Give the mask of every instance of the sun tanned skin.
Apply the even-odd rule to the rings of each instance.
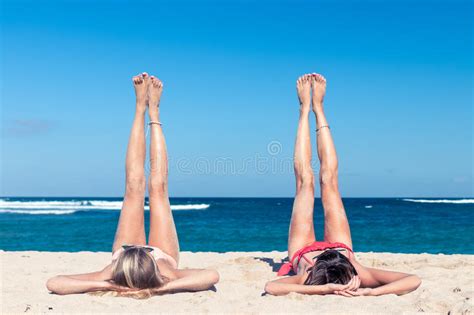
[[[311,164],[311,145],[309,125],[309,119],[311,108],[315,115],[317,124],[317,151],[320,162],[319,180],[325,220],[324,241],[333,243],[337,242],[343,243],[352,249],[352,242],[349,224],[338,188],[338,161],[335,147],[323,108],[324,99],[326,88],[326,79],[320,74],[307,74],[300,77],[297,81],[297,90],[300,106],[300,115],[298,125],[294,156],[294,165],[296,181],[296,193],[290,225],[288,244],[288,257],[293,257],[294,253],[304,247],[311,244],[316,240],[313,219],[314,197],[314,176]],[[403,294],[413,291],[421,284],[420,278],[415,275],[364,267],[356,261],[354,254],[350,251],[341,249],[343,254],[348,258],[358,273],[348,284],[304,285],[308,274],[308,269],[312,266],[304,259],[300,259],[296,275],[282,278],[268,282],[265,287],[266,292],[273,295],[283,295],[293,292],[304,294],[335,294],[349,297],[366,295]],[[324,251],[316,251],[305,254],[309,261]]]
[[[146,157],[146,144],[144,131],[145,117],[147,109],[151,122],[159,122],[159,107],[163,86],[162,82],[157,78],[146,73],[132,77],[136,96],[136,107],[134,119],[130,135],[126,158],[126,186],[124,200],[112,250],[114,252],[120,249],[123,244],[146,245],[146,239],[144,225],[144,200],[146,187],[144,165]],[[150,215],[150,229],[148,245],[159,248],[179,262],[179,243],[169,201],[168,190],[168,164],[165,140],[161,125],[157,124],[151,124],[150,160],[149,193]],[[55,294],[69,294],[108,290],[121,292],[123,294],[134,293],[135,289],[116,285],[111,281],[112,271],[112,263],[100,271],[84,274],[55,276],[47,281],[47,288]],[[163,286],[152,291],[156,294],[162,294],[186,291],[199,291],[208,289],[218,282],[220,276],[215,270],[195,269],[175,269],[166,259],[155,260],[162,275],[170,280]]]

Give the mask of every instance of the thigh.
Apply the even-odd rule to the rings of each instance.
[[[337,185],[321,185],[321,198],[324,210],[325,221],[324,234],[324,240],[328,242],[338,242],[343,243],[352,248],[352,244],[350,228],[344,207]]]
[[[288,255],[291,259],[295,252],[316,240],[315,236],[313,219],[314,203],[314,191],[306,191],[298,192],[294,201],[290,225],[288,244]]]
[[[150,246],[158,247],[159,248],[172,257],[173,257],[177,263],[179,259],[179,244],[175,225],[168,196],[165,194],[154,194],[150,193],[149,201],[150,211],[150,225],[149,238],[148,242]]]
[[[129,196],[125,195],[123,203],[112,250],[114,252],[124,244],[146,245],[146,242],[144,226],[144,198],[140,196]]]

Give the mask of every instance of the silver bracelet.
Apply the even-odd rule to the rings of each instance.
[[[155,121],[150,121],[148,124],[149,126],[153,124],[156,124],[161,126],[163,124],[161,122]]]
[[[315,132],[319,132],[321,129],[326,128],[330,129],[330,126],[328,125],[324,125],[319,128],[315,130],[317,131]]]

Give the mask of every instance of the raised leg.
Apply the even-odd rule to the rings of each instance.
[[[325,241],[332,242],[341,242],[352,248],[352,243],[350,229],[343,203],[338,188],[338,163],[336,151],[328,124],[323,109],[323,102],[326,86],[326,79],[322,76],[318,74],[312,76],[312,87],[313,95],[312,99],[313,105],[313,110],[315,114],[317,123],[317,149],[320,162],[320,177],[321,197],[324,210],[325,221],[324,236]]]
[[[168,163],[165,139],[161,125],[157,124],[150,124],[151,133],[150,154],[149,196],[150,212],[150,222],[149,245],[154,246],[159,248],[172,257],[178,262],[179,258],[179,244],[175,225],[169,202],[168,189]],[[159,104],[163,86],[162,82],[158,79],[152,76],[148,84],[149,106],[150,122],[159,122]]]
[[[309,244],[315,241],[314,225],[313,221],[314,199],[314,176],[311,164],[311,144],[309,124],[311,77],[308,75],[304,75],[297,80],[297,91],[300,103],[300,113],[294,155],[294,166],[296,181],[296,195],[294,201],[289,231],[288,248],[288,254],[290,259],[296,251]]]
[[[146,244],[144,225],[144,216],[145,178],[144,167],[146,152],[145,136],[144,131],[145,115],[147,103],[147,89],[148,75],[144,73],[133,78],[136,96],[136,111],[130,135],[126,158],[126,185],[125,194],[112,250],[114,252],[124,244],[133,244],[142,245]]]

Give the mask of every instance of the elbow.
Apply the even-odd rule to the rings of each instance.
[[[279,285],[273,282],[267,282],[264,288],[265,292],[265,293],[276,296],[281,295],[285,295],[278,289]]]
[[[55,277],[48,279],[47,283],[46,281],[46,286],[47,290],[51,292],[56,294],[60,294],[58,291],[58,281],[60,276],[55,276]]]
[[[403,293],[408,293],[414,291],[421,285],[422,281],[420,277],[416,275],[410,275],[409,278],[410,279],[409,286],[409,290],[406,290],[408,291]]]
[[[411,276],[413,277],[413,291],[419,288],[422,283],[422,279],[418,276],[416,275]]]
[[[196,291],[207,290],[213,288],[214,285],[218,283],[220,279],[220,275],[219,274],[216,270],[211,269],[207,269],[202,271],[200,275],[202,277],[201,278],[194,288],[190,291]]]
[[[211,287],[218,283],[220,279],[220,277],[219,273],[215,270],[209,270],[209,277],[210,287]]]
[[[276,295],[274,290],[274,286],[273,286],[272,282],[267,282],[265,285],[264,289],[265,293],[272,295]]]
[[[422,282],[421,278],[416,275],[410,275],[405,279],[409,280],[409,281],[406,286],[404,291],[395,294],[399,295],[402,295],[407,294],[414,291],[420,286]]]

